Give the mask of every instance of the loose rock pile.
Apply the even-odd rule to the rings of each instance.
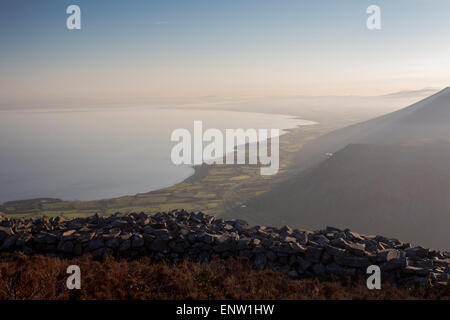
[[[39,254],[62,257],[72,257],[90,253],[96,258],[103,258],[109,256],[134,258],[143,256],[176,261],[183,259],[206,262],[217,257],[247,257],[257,269],[268,268],[286,272],[293,277],[301,275],[331,275],[344,276],[365,275],[367,267],[374,264],[381,267],[382,279],[396,284],[415,283],[422,285],[436,284],[447,285],[450,277],[450,253],[419,247],[381,236],[363,235],[346,230],[331,227],[318,231],[294,230],[286,226],[281,228],[258,226],[249,226],[246,221],[238,220],[227,221],[200,213],[191,213],[181,210],[149,215],[143,213],[122,214],[118,213],[107,217],[94,216],[87,218],[78,218],[66,220],[60,217],[55,217],[10,219],[6,216],[0,216],[0,252],[23,252],[28,255]]]

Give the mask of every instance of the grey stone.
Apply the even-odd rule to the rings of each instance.
[[[154,235],[159,239],[164,241],[168,241],[168,240],[172,239],[172,238],[168,230],[166,229],[155,229],[153,232]]]
[[[259,246],[261,244],[261,240],[260,240],[256,238],[251,240],[251,244],[254,246]]]
[[[229,241],[229,237],[226,235],[221,235],[219,236],[214,236],[214,243],[218,245],[220,245],[224,244]]]
[[[325,247],[325,251],[330,255],[333,256],[344,256],[345,254],[345,250],[340,248],[334,247],[330,245],[326,245]]]
[[[421,276],[426,276],[430,273],[429,272],[427,269],[411,266],[407,266],[403,268],[402,271],[407,274],[411,274]]]
[[[389,271],[398,269],[405,268],[408,266],[408,261],[406,257],[402,257],[404,258],[395,258],[388,261],[380,265],[380,269],[383,271]]]
[[[44,242],[48,244],[55,244],[57,242],[58,238],[56,235],[52,234],[46,234],[44,237]]]
[[[346,250],[352,254],[359,256],[366,256],[367,254],[367,252],[365,250],[365,246],[364,244],[354,243],[346,243],[345,248]]]
[[[267,252],[266,250],[266,255],[267,259],[271,261],[275,261],[277,259],[277,255],[271,251],[269,249]]]
[[[72,253],[73,249],[73,243],[70,241],[60,241],[57,248],[60,251],[68,254]]]
[[[0,226],[0,242],[4,241],[6,238],[12,235],[13,235],[12,229],[9,227],[4,227]]]
[[[296,270],[290,270],[287,274],[289,277],[293,278],[297,278],[299,276]]]
[[[168,245],[169,245],[171,251],[175,253],[183,253],[185,251],[182,243],[178,243],[174,241],[170,241]]]
[[[65,231],[62,235],[63,239],[66,240],[73,239],[74,237],[75,232],[76,234],[76,230],[68,230],[70,231]]]
[[[306,248],[302,246],[296,242],[292,243],[290,243],[290,245],[294,254],[302,254],[306,253]]]
[[[430,279],[426,277],[416,277],[412,280],[414,280],[414,282],[420,286],[429,286],[430,282]]]
[[[119,247],[119,251],[123,252],[129,250],[131,247],[131,242],[130,240],[126,240],[122,242]]]
[[[366,267],[370,265],[371,265],[370,261],[369,259],[365,257],[345,256],[335,256],[335,259],[336,263],[342,266],[359,268],[362,267]]]
[[[23,253],[27,255],[32,255],[34,252],[32,248],[25,246],[23,248]]]
[[[332,262],[326,266],[326,272],[333,275],[343,276],[344,274],[344,269],[336,263]]]
[[[320,263],[318,264],[314,264],[312,267],[314,273],[317,274],[321,275],[321,274],[325,273],[326,270],[324,265]]]
[[[322,255],[321,262],[326,265],[331,262],[333,261],[333,256],[330,255],[326,252],[325,251]]]
[[[90,241],[88,245],[88,250],[91,251],[104,247],[105,244],[104,243],[103,239],[94,239]]]
[[[126,227],[128,224],[128,222],[123,220],[115,220],[114,222],[113,220],[112,226],[113,228],[117,228],[121,229]]]
[[[199,237],[203,240],[202,241],[208,244],[213,244],[214,242],[215,235],[210,234],[206,233],[201,237]]]
[[[101,258],[103,257],[105,252],[105,248],[99,248],[97,249],[92,252],[92,256],[95,258]]]
[[[151,226],[147,226],[142,229],[144,233],[154,234],[152,233],[156,230]]]
[[[75,256],[79,256],[83,254],[83,248],[81,244],[82,243],[78,243],[74,246],[73,253]]]
[[[163,252],[168,250],[168,246],[167,242],[161,239],[157,239],[153,241],[150,246],[150,249],[157,252]]]
[[[326,231],[331,232],[329,231],[334,232],[341,232],[342,230],[338,228],[330,226],[327,226],[326,229]]]
[[[308,240],[308,236],[307,232],[302,232],[297,230],[294,234],[295,237],[299,243],[303,245],[307,244]]]
[[[254,265],[255,263],[256,268],[261,269],[263,269],[265,266],[267,262],[267,257],[263,254],[258,254],[255,258]]]
[[[287,236],[283,238],[283,242],[293,242],[294,242],[294,243],[298,240],[294,237]]]
[[[214,246],[213,245],[213,250],[216,252],[220,253],[228,251],[235,249],[234,248],[233,244],[229,243],[220,243],[222,244],[218,244]]]
[[[300,274],[304,274],[307,269],[312,266],[311,262],[308,261],[302,258],[298,258],[297,260],[298,262],[299,268],[298,266],[298,271]]]
[[[316,263],[320,262],[323,250],[322,248],[314,247],[307,247],[305,255],[305,259],[309,261],[309,262]]]
[[[132,240],[132,247],[134,248],[138,248],[143,247],[145,243],[143,238],[142,237],[142,236],[135,235]]]
[[[0,248],[0,250],[8,251],[11,250],[14,246],[18,238],[17,236],[13,235],[6,239]]]
[[[117,248],[120,246],[120,240],[117,238],[111,238],[113,239],[109,239],[106,243],[106,246],[110,248],[116,249]]]
[[[359,234],[355,232],[348,231],[347,233],[348,237],[349,238],[354,241],[364,241],[364,238]]]
[[[293,230],[288,226],[282,226],[284,227],[280,228],[280,233],[292,234],[293,232]]]
[[[331,246],[343,249],[345,249],[347,245],[347,242],[342,238],[336,238],[338,239],[333,239],[330,243]]]
[[[251,239],[247,238],[243,238],[245,239],[240,239],[237,244],[237,248],[238,250],[245,249],[249,248],[250,247]]]
[[[397,259],[400,258],[400,253],[398,250],[394,249],[386,249],[388,250],[383,250],[378,252],[375,259],[377,263],[381,263],[389,261],[393,259]]]
[[[417,247],[413,248],[408,248],[405,250],[406,256],[414,259],[421,258],[426,258],[428,255],[428,250],[421,247]]]

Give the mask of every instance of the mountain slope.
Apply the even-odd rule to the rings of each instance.
[[[335,152],[352,143],[376,143],[381,144],[404,143],[420,140],[446,139],[450,139],[450,86],[439,92],[410,106],[386,115],[331,132],[311,142],[305,146],[297,156],[297,163],[299,168],[304,169],[308,168],[327,158],[326,154]]]
[[[450,89],[447,88],[438,93],[402,110],[330,133],[307,144],[297,159],[298,167],[301,172],[277,186],[269,193],[252,200],[241,210],[241,214],[254,223],[288,224],[304,228],[319,228],[325,225],[334,225],[341,227],[355,228],[367,233],[381,233],[406,239],[418,244],[447,249],[450,247],[450,197]],[[279,214],[275,216],[269,214],[274,210]],[[330,158],[326,153],[334,153]]]

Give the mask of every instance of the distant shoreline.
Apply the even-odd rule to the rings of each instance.
[[[140,192],[136,194],[125,194],[117,196],[90,200],[70,200],[48,196],[5,201],[0,204],[0,213],[7,206],[13,206],[19,204],[32,204],[37,205],[45,203],[68,202],[66,201],[75,202],[105,201],[117,198],[129,196],[135,196],[152,192],[156,192],[188,182],[196,182],[200,179],[204,178],[208,173],[211,166],[206,164],[200,165],[187,166],[193,169],[193,173],[187,177],[180,180],[172,184],[152,190]],[[167,107],[167,109],[174,110],[187,110],[210,111],[244,112],[265,115],[274,115],[286,117],[300,121],[309,122],[304,124],[297,124],[295,127],[284,129],[283,128],[280,137],[301,127],[307,125],[314,125],[318,122],[303,119],[297,115],[261,112],[257,112],[249,110],[235,110],[228,108],[216,108],[210,109],[194,107],[181,108],[179,107]],[[74,111],[78,111],[73,109],[67,110],[62,110],[58,109],[57,111],[65,111],[69,112]],[[29,111],[38,112],[40,110],[30,109]],[[52,109],[45,109],[44,111],[56,111]],[[4,110],[8,112],[12,110]],[[19,110],[22,111],[27,111],[29,110]],[[246,142],[246,149],[248,145]]]

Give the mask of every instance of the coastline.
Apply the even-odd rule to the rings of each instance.
[[[9,201],[0,204],[0,212],[18,217],[20,216],[50,214],[55,214],[59,207],[62,211],[61,214],[65,214],[66,208],[65,204],[74,204],[73,208],[83,208],[83,210],[90,210],[90,213],[110,211],[111,207],[111,203],[116,203],[121,200],[126,199],[137,199],[147,195],[151,195],[165,193],[169,190],[181,188],[186,185],[193,185],[200,184],[203,179],[208,179],[212,170],[218,166],[204,165],[188,166],[194,170],[191,175],[171,185],[161,188],[132,195],[122,195],[117,197],[105,198],[97,200],[81,201],[73,201],[55,198],[42,197]],[[281,141],[286,135],[290,135],[300,129],[318,123],[311,121],[307,124],[298,124],[294,127],[286,129],[282,129],[280,136]],[[309,121],[303,119],[297,115],[282,114],[278,113],[278,115],[291,119],[303,121]],[[242,112],[256,113],[268,115],[268,113],[255,112],[247,110],[239,110]],[[230,179],[236,178],[240,174],[231,174],[227,177]],[[237,112],[239,111],[222,109],[222,111],[230,111]],[[70,215],[77,215],[71,209]],[[166,203],[170,205],[171,201],[167,199]],[[124,207],[121,204],[117,209]],[[281,148],[279,152],[283,152]],[[225,178],[220,180],[228,180]],[[82,215],[86,214],[83,211]]]

